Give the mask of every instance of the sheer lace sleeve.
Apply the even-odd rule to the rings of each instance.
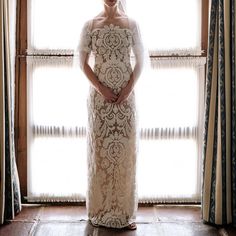
[[[75,69],[79,66],[83,71],[84,64],[86,61],[92,49],[92,43],[90,27],[91,27],[91,22],[89,21],[87,21],[83,26],[80,33],[77,46],[76,47],[74,51],[73,65]]]
[[[141,35],[139,26],[138,25],[135,21],[133,27],[133,43],[132,47],[135,57],[139,57],[143,56],[144,52],[144,49]]]
[[[90,53],[91,51],[91,42],[90,25],[90,21],[89,21],[85,23],[82,29],[80,36],[78,47],[78,51],[81,52],[85,52]]]
[[[136,81],[137,79],[140,75],[144,65],[144,47],[140,31],[139,25],[135,22],[134,21],[132,28],[133,35],[132,40],[132,50],[134,54],[135,58],[135,66],[133,72],[133,74]]]

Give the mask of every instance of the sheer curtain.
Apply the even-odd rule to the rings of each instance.
[[[201,145],[198,141],[201,135],[201,103],[203,99],[204,70],[205,58],[197,57],[201,53],[200,42],[201,8],[198,0],[162,1],[149,0],[149,5],[141,1],[128,0],[127,9],[132,17],[137,18],[141,10],[144,15],[141,27],[145,30],[145,42],[149,47],[152,58],[152,68],[146,78],[139,80],[136,86],[140,136],[138,162],[138,185],[140,202],[191,201],[200,201],[200,187]],[[86,158],[86,122],[87,118],[86,101],[88,82],[82,72],[75,71],[72,65],[73,61],[71,54],[77,42],[81,26],[85,20],[97,14],[102,6],[97,0],[90,0],[82,3],[76,0],[63,1],[57,2],[57,11],[53,11],[56,1],[36,0],[30,0],[28,13],[30,22],[29,26],[27,68],[28,86],[27,90],[28,110],[28,189],[27,200],[32,201],[84,201],[87,183]],[[150,20],[156,20],[155,28],[149,28]],[[151,10],[155,8],[158,13],[149,18]],[[176,55],[176,57],[156,57],[156,55]],[[167,8],[166,2],[170,4],[171,8]],[[178,25],[178,32],[174,31]],[[178,2],[178,8],[174,5]]]
[[[81,77],[78,78],[72,67],[72,59],[68,58],[36,56],[28,59],[28,105],[29,109],[28,118],[28,184],[28,196],[53,196],[53,199],[60,199],[65,196],[68,199],[79,199],[83,200],[86,187],[86,123],[87,116],[86,111],[86,98],[88,83],[81,73]]]
[[[140,80],[137,86],[139,110],[140,138],[140,146],[138,174],[139,193],[140,201],[148,202],[153,201],[165,202],[166,201],[198,201],[200,194],[200,172],[201,164],[200,153],[199,133],[201,129],[199,122],[200,110],[199,106],[203,98],[201,92],[203,89],[203,80],[205,58],[188,58],[182,59],[178,58],[166,59],[152,59],[153,69],[147,79]]]

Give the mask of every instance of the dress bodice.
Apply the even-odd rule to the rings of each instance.
[[[143,54],[143,48],[142,41],[140,35],[140,31],[137,23],[130,24],[130,27],[124,27],[112,24],[106,25],[92,29],[91,28],[91,21],[87,21],[84,25],[81,32],[79,43],[77,49],[78,52],[83,52],[90,53],[91,51],[96,55],[115,55],[119,57],[119,54],[124,55],[128,57],[131,49],[135,55],[135,57],[139,56]]]
[[[131,28],[118,26],[113,24],[105,25],[102,27],[91,29],[91,21],[88,21],[83,27],[78,49],[80,53],[81,64],[85,62],[86,55],[92,52],[95,58],[94,62],[94,66],[93,70],[100,82],[109,87],[113,89],[115,93],[119,93],[120,90],[129,82],[130,76],[132,72],[131,59],[131,52],[133,52],[136,59],[139,58],[142,53],[142,45],[137,24],[132,24]]]
[[[118,63],[121,61],[128,63],[129,63],[131,49],[132,45],[132,41],[133,33],[129,28],[121,28],[120,26],[116,26],[112,24],[108,25],[103,26],[105,27],[97,28],[94,29],[90,32],[91,36],[91,49],[95,56],[95,64],[98,64],[103,63],[111,59],[113,63]]]

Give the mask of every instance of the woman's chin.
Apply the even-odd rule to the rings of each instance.
[[[106,1],[106,5],[109,7],[115,7],[113,6],[117,5],[117,0],[113,0],[109,1]]]
[[[113,7],[117,4],[105,4],[109,7]]]

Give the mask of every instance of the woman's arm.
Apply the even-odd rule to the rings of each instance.
[[[134,21],[134,27],[133,44],[132,48],[135,56],[135,65],[133,71],[130,76],[130,79],[127,84],[126,87],[123,88],[119,94],[119,96],[116,102],[118,104],[127,99],[130,94],[132,91],[142,71],[144,62],[144,49],[143,44],[141,38],[140,31],[138,26]]]
[[[135,56],[135,60],[136,60],[133,72],[131,74],[130,79],[128,83],[129,84],[131,84],[128,86],[131,86],[132,90],[135,85],[142,71],[143,66],[144,58],[142,54],[136,54]]]
[[[84,52],[81,52],[80,55],[80,61],[84,63],[81,64],[80,62],[80,66],[82,70],[91,83],[94,88],[103,96],[104,96],[105,100],[109,102],[113,102],[116,101],[118,96],[117,95],[113,93],[112,89],[109,88],[105,86],[101,83],[100,82],[88,63],[89,56],[88,53]]]

